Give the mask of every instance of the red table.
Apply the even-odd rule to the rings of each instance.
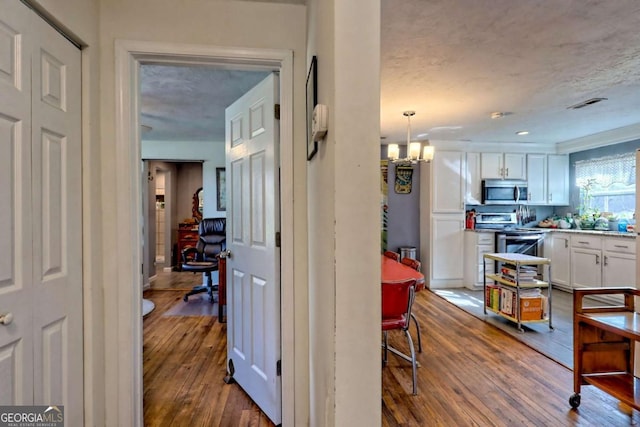
[[[381,255],[381,264],[382,268],[381,281],[383,283],[396,283],[404,281],[408,279],[416,279],[416,289],[421,289],[425,286],[417,286],[424,284],[425,280],[424,275],[420,272],[391,258]],[[391,346],[388,346],[388,350],[405,360],[410,362],[412,361],[410,357]],[[416,366],[420,366],[419,361]]]
[[[424,274],[391,258],[381,255],[382,259],[382,275],[381,282],[388,283],[397,283],[412,278],[416,279],[416,285],[422,285],[425,281]],[[420,286],[415,286],[418,288],[423,288]]]

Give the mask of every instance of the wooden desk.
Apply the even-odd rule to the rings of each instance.
[[[199,235],[198,232],[198,224],[179,224],[177,246],[176,269],[181,272],[182,256],[182,251],[190,247],[196,247],[198,240]]]
[[[421,285],[425,283],[424,275],[420,272],[388,257],[381,255],[381,261],[382,273],[381,282],[386,283],[395,283],[404,281],[411,278],[416,279],[416,285]],[[421,287],[417,286],[415,287],[419,288]]]

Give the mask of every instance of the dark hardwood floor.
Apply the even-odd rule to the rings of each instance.
[[[618,401],[590,386],[582,388],[582,404],[578,410],[571,410],[567,399],[573,394],[572,371],[520,342],[501,330],[473,316],[425,289],[417,295],[414,310],[423,328],[423,352],[417,356],[422,366],[418,368],[418,396],[411,396],[411,371],[410,364],[391,355],[382,373],[382,426],[625,426],[638,424],[640,413],[620,405]],[[164,284],[145,292],[144,296],[156,304],[155,310],[144,319],[144,414],[146,426],[273,426],[238,385],[224,385],[226,349],[226,327],[213,316],[163,316],[194,283],[183,282],[193,275],[186,273],[171,273],[180,284]],[[406,343],[402,334],[390,334],[390,344],[406,351]],[[192,278],[197,285],[202,278]]]

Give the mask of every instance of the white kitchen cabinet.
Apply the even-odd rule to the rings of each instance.
[[[634,238],[625,238],[607,237],[604,239],[603,256],[603,270],[602,285],[605,287],[612,287],[625,286],[636,287],[636,243]]]
[[[495,252],[495,234],[492,232],[487,232],[465,231],[465,249],[464,260],[465,270],[464,281],[465,287],[474,290],[480,289],[483,285],[485,272],[483,268],[484,254]],[[494,262],[487,262],[487,268],[486,273],[493,274],[495,269]]]
[[[481,179],[511,179],[526,180],[526,155],[519,153],[481,153]]]
[[[636,286],[635,268],[636,264],[635,255],[636,248],[635,239],[627,237],[585,235],[577,234],[571,236],[571,276],[572,288],[589,287],[601,287]],[[616,303],[621,302],[611,297],[601,297],[609,302]]]
[[[527,190],[528,188],[527,200],[528,204],[542,205],[547,203],[547,154],[527,154]],[[552,265],[556,265],[554,261]]]
[[[584,234],[573,234],[570,239],[571,243],[571,281],[573,289],[581,287],[598,287],[602,286],[602,240],[601,236]]]
[[[431,164],[432,170],[432,185],[431,189],[432,213],[464,213],[464,186],[466,174],[465,153],[457,151],[446,151],[436,150]]]
[[[464,273],[463,265],[464,259],[464,214],[433,214],[431,218],[431,248],[430,283],[430,287],[435,288],[458,287],[462,285]]]
[[[527,154],[527,171],[528,191],[527,198],[528,204],[535,205],[552,205],[556,206],[569,204],[569,163],[567,155]]]
[[[603,266],[602,287],[618,287],[622,286],[635,287],[636,284],[635,269],[636,262],[635,255],[611,252],[603,252]]]
[[[553,155],[551,154],[547,156],[548,171],[547,188],[547,204],[556,206],[563,205],[569,205],[569,155]]]
[[[557,232],[554,231],[547,234],[545,241],[544,251],[546,256],[551,259],[551,265],[553,265],[553,269],[551,269],[551,282],[554,286],[570,290],[572,285],[570,279],[571,269],[570,234]]]
[[[482,203],[480,163],[480,153],[466,153],[466,171],[465,194],[465,203],[473,205],[478,205]]]
[[[601,250],[578,248],[571,248],[571,280],[573,289],[584,287],[602,287],[601,262],[602,255]]]

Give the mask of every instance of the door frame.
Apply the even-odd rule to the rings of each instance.
[[[118,425],[143,426],[143,410],[142,315],[141,311],[142,289],[142,248],[141,165],[141,150],[139,112],[139,68],[142,63],[151,62],[158,64],[207,64],[234,69],[279,71],[280,75],[280,179],[281,261],[282,406],[283,425],[294,425],[295,394],[294,385],[294,332],[293,263],[285,261],[293,258],[293,51],[284,49],[234,48],[204,45],[117,40],[115,45],[116,135],[115,147],[116,157],[116,219],[118,234],[114,251],[118,267],[113,277],[115,281],[115,299],[120,312],[114,330],[119,344],[117,385]]]

